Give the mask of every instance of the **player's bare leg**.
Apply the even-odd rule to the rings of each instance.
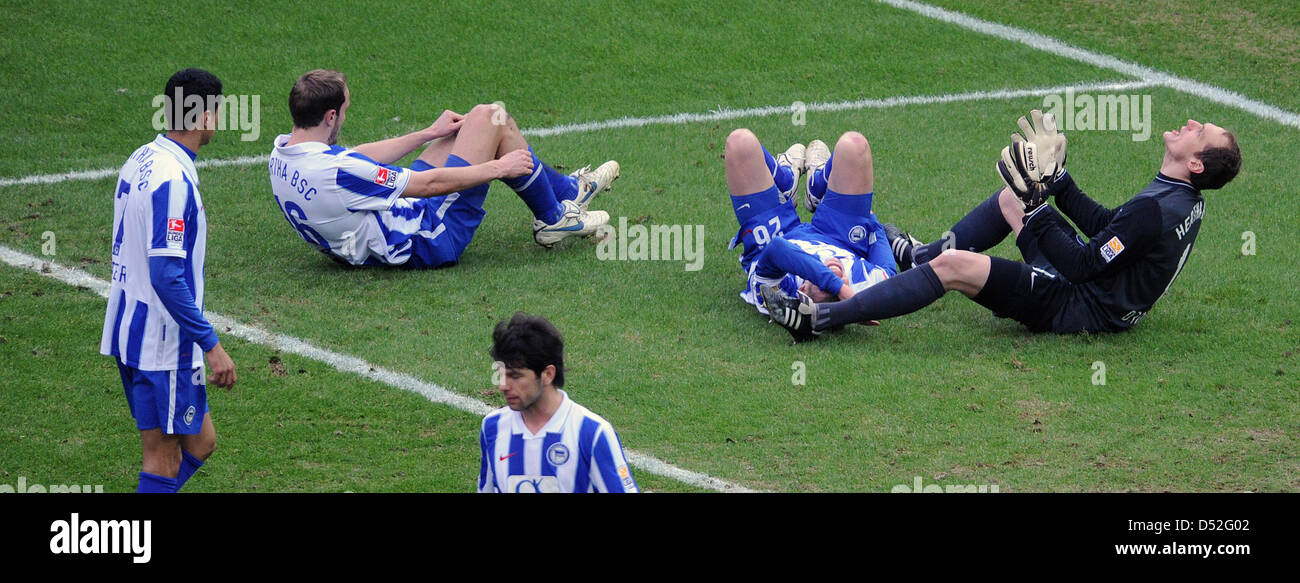
[[[199,434],[180,435],[180,445],[183,450],[196,457],[201,461],[206,461],[216,449],[216,437],[215,430],[210,413],[206,413]]]
[[[1011,229],[1014,237],[1018,237],[1023,225],[1025,212],[1022,204],[1014,194],[1008,187],[1004,187],[998,194],[998,205],[1007,224]]]
[[[465,116],[449,153],[454,154],[472,164],[480,164],[497,158],[505,134],[504,125],[493,120],[496,110],[493,105],[480,104],[471,109]]]
[[[834,166],[827,183],[830,191],[848,195],[874,193],[874,169],[870,146],[867,140],[861,133],[851,131],[843,134],[836,144],[834,150]]]
[[[142,470],[147,473],[170,478],[175,478],[178,474],[181,457],[181,448],[179,436],[173,435],[164,435],[159,428],[140,431],[143,450],[143,463]]]
[[[737,197],[764,191],[774,186],[773,178],[766,162],[761,143],[751,130],[741,128],[733,131],[727,138],[724,150],[725,168],[728,190]]]
[[[949,249],[928,263],[943,286],[944,291],[955,290],[960,292],[969,297],[973,297],[979,294],[987,282],[991,267],[991,262],[988,256],[968,251]]]
[[[449,154],[451,154],[456,141],[457,134],[440,138],[434,140],[429,143],[417,158],[435,167],[444,167]]]

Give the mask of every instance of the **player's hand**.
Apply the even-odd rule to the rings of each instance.
[[[517,149],[492,162],[498,167],[499,178],[513,178],[532,174],[534,169],[532,153],[526,149]]]
[[[463,122],[464,116],[451,110],[445,110],[433,124],[428,129],[428,135],[430,140],[448,136],[455,134],[459,131],[460,127]]]
[[[1024,135],[1012,132],[1011,143],[1027,142],[1032,143],[1037,155],[1037,171],[1041,181],[1049,184],[1059,178],[1065,172],[1067,138],[1058,131],[1054,114],[1043,114],[1038,108],[1030,111],[1029,121],[1023,116],[1016,120]]]
[[[1011,145],[1002,149],[1000,159],[996,166],[1001,178],[1020,202],[1025,212],[1030,212],[1045,203],[1048,197],[1049,188],[1042,180],[1042,176],[1039,170],[1038,153],[1034,143],[1025,141],[1014,141]]]
[[[211,384],[228,389],[234,386],[237,377],[233,361],[219,342],[206,352],[208,366],[211,373],[207,380]]]
[[[839,300],[843,301],[851,298],[856,294],[852,286],[846,282],[842,285],[838,294],[837,295]]]

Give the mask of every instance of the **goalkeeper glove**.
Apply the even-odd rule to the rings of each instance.
[[[1040,110],[1035,109],[1030,112],[1031,123],[1023,116],[1016,120],[1025,136],[1012,132],[1011,139],[1013,144],[1026,141],[1035,145],[1038,170],[1043,182],[1050,183],[1061,177],[1065,170],[1067,140],[1064,134],[1058,133],[1055,117],[1051,114],[1044,115]]]
[[[1031,212],[1046,202],[1049,190],[1048,185],[1043,183],[1036,148],[1032,142],[1018,141],[1001,150],[1001,158],[997,163],[997,169],[1003,181],[1010,189],[1020,202],[1025,212]]]

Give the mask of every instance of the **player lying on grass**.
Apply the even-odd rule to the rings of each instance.
[[[609,220],[607,212],[586,210],[593,197],[619,176],[619,163],[610,160],[593,171],[585,168],[567,177],[537,159],[513,119],[496,105],[477,105],[465,115],[446,110],[429,128],[403,136],[349,148],[334,145],[352,100],[344,76],[337,71],[313,70],[299,77],[290,94],[289,106],[294,122],[293,133],[276,137],[268,168],[273,192],[286,218],[302,238],[335,259],[354,265],[400,265],[425,269],[456,264],[485,216],[483,206],[490,182],[499,179],[516,192],[534,214],[533,233],[535,242],[548,248],[567,237],[591,235]],[[409,169],[391,165],[424,145],[428,144]]]
[[[727,184],[740,227],[729,248],[742,244],[741,267],[748,275],[748,284],[740,297],[767,315],[758,290],[761,285],[776,286],[788,294],[802,293],[819,302],[849,299],[856,293],[897,273],[883,228],[871,211],[874,188],[873,165],[869,144],[859,132],[846,132],[837,143],[833,155],[824,143],[816,139],[807,147],[797,143],[777,157],[772,156],[749,129],[737,129],[728,136],[724,150]],[[807,173],[804,205],[814,212],[811,223],[801,223],[793,203],[801,173]]]
[[[1109,332],[1126,330],[1141,320],[1184,268],[1197,234],[1205,207],[1201,191],[1220,188],[1237,176],[1242,158],[1234,135],[1221,127],[1189,119],[1183,127],[1162,134],[1165,148],[1157,176],[1130,201],[1109,210],[1085,195],[1065,171],[1066,139],[1056,131],[1054,119],[1035,110],[1031,114],[1033,122],[1018,120],[1026,136],[1013,135],[1013,144],[1004,149],[997,168],[1007,186],[975,208],[951,229],[952,237],[925,245],[889,225],[891,244],[900,266],[911,268],[847,302],[826,304],[793,297],[769,287],[762,290],[774,317],[800,341],[843,323],[895,317],[921,309],[953,289],[961,292],[999,316],[1016,319],[1033,332]],[[1013,233],[1025,263],[1020,263],[980,254]],[[1061,215],[1068,216],[1089,239],[1086,243]],[[1059,211],[1047,203],[1054,198]]]

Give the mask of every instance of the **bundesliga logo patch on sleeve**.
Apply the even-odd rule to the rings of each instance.
[[[177,249],[182,249],[184,240],[184,219],[169,218],[168,220],[166,237],[168,248]]]
[[[1111,238],[1100,250],[1101,255],[1108,264],[1124,250],[1124,246],[1117,236]]]
[[[394,188],[397,180],[398,172],[385,168],[379,168],[374,182],[389,188]]]

